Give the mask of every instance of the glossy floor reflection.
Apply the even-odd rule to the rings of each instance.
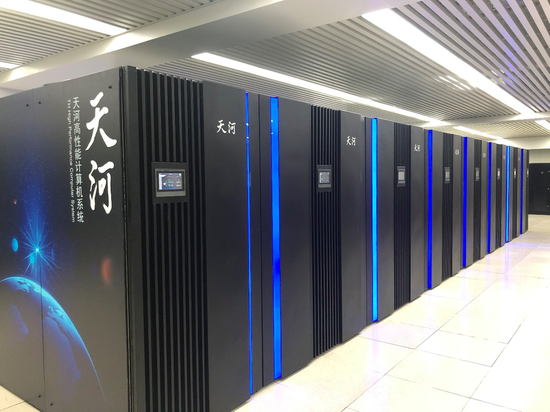
[[[444,412],[505,412],[509,411],[550,412],[550,241],[550,216],[530,216],[529,232],[516,239],[401,309],[388,318],[363,330],[360,335],[328,352],[297,373],[262,390],[234,412],[364,412],[393,411]],[[37,412],[34,408],[0,387],[0,412]]]
[[[359,336],[335,348],[292,376],[269,386],[252,397],[250,401],[234,412],[353,412],[404,411],[465,412],[550,411],[550,257],[550,216],[530,216],[529,232],[516,239],[396,312],[388,318],[363,330]]]

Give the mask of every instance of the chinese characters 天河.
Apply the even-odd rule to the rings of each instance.
[[[90,207],[92,211],[96,211],[96,196],[103,197],[105,194],[107,198],[103,203],[103,208],[106,214],[110,214],[113,206],[112,199],[112,180],[110,171],[115,168],[115,163],[111,160],[106,161],[103,165],[99,166],[96,160],[90,160],[91,170],[88,176],[90,183],[90,190],[89,195]],[[94,145],[96,136],[98,131],[106,147],[111,148],[117,144],[117,140],[110,137],[100,125],[102,118],[109,113],[109,107],[99,107],[104,94],[101,91],[94,99],[90,101],[90,105],[95,109],[95,117],[85,125],[92,133],[89,143],[85,150],[87,151]]]
[[[218,123],[217,128],[217,132],[215,133],[231,134],[235,135],[236,133],[236,122],[234,122],[228,121],[227,128],[223,120],[219,120]]]

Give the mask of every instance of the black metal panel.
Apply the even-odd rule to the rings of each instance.
[[[521,151],[518,147],[513,148],[514,154],[514,193],[515,197],[514,206],[514,212],[513,237],[515,238],[519,236],[520,232],[520,217],[521,209],[520,205],[521,197]]]
[[[310,105],[279,98],[279,150],[280,200],[281,294],[282,356],[282,378],[287,377],[308,364],[313,358],[312,342],[313,336],[312,257],[312,197],[311,193],[312,181]]]
[[[367,325],[366,276],[366,256],[365,209],[365,192],[366,188],[365,175],[365,141],[363,120],[360,115],[341,112],[340,148],[341,162],[340,186],[341,190],[340,207],[341,218],[342,290],[342,340],[346,341],[360,332]]]
[[[248,295],[248,227],[246,122],[245,107],[245,91],[206,82],[202,86],[204,130],[205,214],[207,292],[208,364],[209,412],[226,411],[245,402],[249,397],[249,318]],[[228,126],[227,133],[220,132],[220,118]],[[232,132],[229,123],[234,123]]]
[[[482,153],[482,142],[479,140],[474,140],[474,167],[475,171],[474,182],[474,201],[473,210],[474,214],[473,219],[473,260],[474,262],[480,259],[481,237],[481,227],[482,221],[481,216],[482,212],[481,207],[482,199],[481,201],[482,187],[481,183],[482,177],[481,165]]]
[[[423,129],[416,127],[411,127],[410,164],[410,211],[411,221],[410,238],[414,240],[410,244],[410,301],[418,298],[426,289],[426,258],[425,239],[426,235],[425,218],[425,199],[424,195],[425,187],[425,177],[424,170],[426,149]]]
[[[12,250],[11,243],[14,236],[18,236],[23,222],[27,223],[29,218],[14,200],[19,199],[19,204],[23,201],[21,192],[12,179],[20,180],[21,175],[35,173],[38,164],[43,163],[36,154],[46,150],[47,139],[37,139],[37,136],[42,136],[41,129],[45,126],[36,124],[36,109],[38,103],[32,90],[0,99],[0,120],[2,127],[0,134],[0,209],[3,215],[0,231],[2,242],[0,253],[2,264],[0,271],[0,282],[21,272],[20,265],[26,261]],[[34,305],[29,299],[30,293],[19,293],[11,288],[7,289],[7,282],[0,285],[0,294],[3,298],[0,302],[0,357],[1,361],[0,374],[0,385],[40,410],[45,410],[45,387],[43,319],[40,297]],[[36,156],[29,156],[25,152],[32,148]],[[42,286],[43,278],[39,275],[35,282]],[[34,186],[31,191],[38,192]],[[20,253],[24,250],[21,243]],[[26,173],[20,173],[23,167]],[[22,332],[27,328],[27,333]]]
[[[530,197],[529,203],[530,213],[547,215],[550,214],[550,163],[542,163],[538,164],[531,164],[530,166],[529,199]]]
[[[259,95],[248,93],[249,129],[248,141],[249,145],[250,213],[250,262],[251,294],[252,362],[252,392],[256,392],[263,387],[263,362],[262,305],[262,251],[261,190],[260,135],[259,108]]]
[[[143,288],[145,375],[145,404],[134,405],[139,411],[208,411],[207,368],[205,243],[204,232],[204,174],[202,132],[201,124],[202,112],[199,87],[197,83],[137,70],[137,111],[139,120],[140,173],[143,187],[141,202],[142,211],[143,265]],[[152,162],[175,162],[188,163],[189,179],[189,203],[153,204],[151,190],[153,183],[149,169]],[[166,133],[166,127],[171,125],[171,119],[175,124],[170,133]],[[170,100],[166,92],[168,87],[174,95]],[[175,114],[167,123],[169,112]]]
[[[474,144],[475,140],[471,138],[464,138],[467,142],[467,151],[463,151],[467,157],[467,163],[466,165],[467,169],[465,173],[467,187],[466,192],[467,198],[465,203],[467,208],[466,213],[466,267],[471,265],[474,261],[474,179],[475,172],[474,163]]]
[[[490,188],[488,189],[490,196],[490,203],[488,206],[488,210],[490,213],[490,219],[489,226],[490,230],[489,237],[490,241],[489,250],[492,253],[496,249],[497,241],[496,237],[497,229],[497,187],[500,182],[497,179],[497,145],[494,143],[490,143],[489,157],[490,161],[490,166],[488,169],[488,176],[490,176]]]
[[[259,104],[258,108],[259,118],[260,148],[260,177],[261,207],[261,269],[262,321],[262,346],[263,386],[267,386],[274,381],[273,316],[273,266],[272,233],[272,208],[271,159],[271,127],[270,98],[265,96],[259,96]]]
[[[453,274],[452,266],[453,248],[453,210],[454,206],[453,197],[454,193],[453,189],[454,177],[454,136],[451,134],[443,134],[443,163],[444,173],[450,173],[449,181],[444,177],[442,188],[443,195],[442,210],[442,280],[450,278]]]
[[[366,314],[367,325],[373,323],[373,314],[372,261],[372,123],[373,119],[365,118],[364,121],[364,130],[363,130],[365,142],[365,163],[366,179],[365,184],[366,192],[365,219],[366,249]]]
[[[530,173],[531,175],[530,169],[531,171],[530,157],[531,155],[529,150],[527,150],[527,156],[525,161],[526,173],[526,177],[525,182],[526,180],[525,191],[525,231],[529,231],[529,215],[531,212],[531,199],[529,195],[530,191],[529,189],[531,181]]]
[[[411,254],[410,250],[411,238],[411,181],[410,177],[411,163],[411,127],[409,126],[396,123],[394,126],[394,174],[395,178],[394,183],[395,190],[394,199],[394,309],[397,309],[410,301],[411,277],[410,270]],[[405,185],[400,184],[397,169],[405,171]]]
[[[453,192],[453,223],[452,272],[453,275],[459,272],[462,266],[462,250],[463,220],[463,156],[462,151],[463,141],[463,137],[454,134],[453,139],[453,168],[452,172]]]
[[[481,158],[480,183],[481,187],[480,194],[480,208],[481,212],[480,215],[481,219],[480,230],[480,258],[483,258],[487,254],[488,214],[488,146],[487,142],[483,141],[481,143]]]
[[[444,179],[443,156],[443,148],[444,144],[442,132],[433,131],[433,136],[432,149],[433,153],[432,158],[432,274],[432,288],[436,287],[442,282],[443,248],[443,183]]]
[[[498,211],[496,216],[500,218],[500,242],[497,243],[497,247],[503,246],[506,242],[505,238],[506,218],[506,181],[507,177],[506,170],[506,146],[498,144],[498,150],[499,150],[497,155],[500,168],[500,181],[499,185],[500,193],[497,197],[500,202],[500,214]],[[498,180],[498,174],[497,177]]]
[[[378,319],[380,320],[390,315],[394,310],[394,195],[395,179],[394,150],[394,123],[383,120],[378,120],[377,168],[378,178],[377,202],[378,220],[378,271],[377,275],[378,281]]]
[[[342,341],[342,328],[341,323],[342,313],[340,229],[340,205],[339,200],[340,188],[338,183],[340,179],[340,117],[338,111],[313,106],[311,110],[312,126],[312,175],[317,176],[317,166],[332,166],[333,180],[332,190],[328,191],[319,191],[317,185],[317,177],[311,186],[313,198],[313,305],[314,325],[313,330],[314,356],[318,356]]]
[[[514,229],[516,220],[514,219],[515,203],[516,195],[515,190],[514,167],[514,148],[510,146],[509,151],[509,157],[508,161],[509,165],[508,176],[509,181],[508,186],[509,186],[508,201],[508,237],[507,241],[511,241],[514,237]]]

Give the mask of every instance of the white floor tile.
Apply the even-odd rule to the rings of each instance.
[[[514,410],[483,402],[472,399],[470,399],[465,407],[462,412],[517,412]]]
[[[419,351],[415,351],[401,362],[389,372],[390,376],[396,377],[466,397],[470,397],[489,370],[490,368],[476,364],[429,353],[423,353]]]
[[[7,390],[0,386],[0,411],[3,411],[3,409],[19,404],[23,402],[24,401]]]
[[[373,324],[368,327],[361,332],[361,336],[374,340],[389,343],[414,349],[417,347],[436,331],[435,329],[402,323],[394,322],[390,316],[390,319]]]
[[[448,332],[438,331],[417,348],[418,350],[433,353],[483,365],[490,366],[494,363],[504,348],[505,344],[467,336],[460,335]]]
[[[442,331],[473,337],[504,343],[508,343],[512,338],[520,326],[521,321],[516,319],[493,319],[489,317],[482,317],[468,316],[459,314],[455,316],[440,329]]]
[[[492,284],[492,280],[480,279],[473,279],[462,277],[453,277],[443,282],[442,284],[435,288],[426,292],[427,295],[437,296],[471,301],[479,295]]]
[[[407,348],[391,344],[368,339],[362,336],[358,336],[328,352],[326,357],[342,365],[350,365],[385,374],[410,354],[412,350]]]
[[[386,376],[381,379],[368,391],[349,406],[353,410],[359,412],[371,412],[375,411],[394,412],[409,412],[413,411],[432,412],[461,412],[469,399],[446,392],[431,388],[427,386],[388,376]]]

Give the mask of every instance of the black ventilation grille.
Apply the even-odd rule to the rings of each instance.
[[[502,158],[503,150],[503,146],[496,144],[496,164],[497,172],[495,173],[496,197],[495,235],[495,242],[496,248],[500,247],[502,242],[502,179],[505,178],[502,167],[503,165]],[[500,170],[500,181],[498,176]]]
[[[207,363],[206,355],[205,252],[204,241],[203,166],[202,117],[200,84],[194,82],[149,72],[138,71],[139,139],[141,150],[141,176],[144,186],[142,202],[143,273],[144,307],[146,412],[208,412],[206,373]],[[153,188],[151,162],[188,162],[190,202],[182,203],[153,204],[151,190]]]
[[[341,286],[340,220],[339,191],[340,167],[339,163],[340,155],[339,137],[340,131],[340,115],[338,111],[312,106],[312,172],[315,177],[313,187],[313,283],[314,357],[319,355],[341,342],[342,330],[341,321],[342,317]],[[318,186],[317,166],[332,166],[332,188],[328,191],[319,191]]]
[[[518,184],[521,178],[518,161],[518,148],[511,148],[510,153],[512,157],[511,166],[511,171],[513,187],[513,197],[510,203],[512,205],[511,209],[512,217],[512,223],[510,235],[510,240],[518,237],[518,216],[519,214],[518,201],[520,194],[520,184]],[[516,171],[515,178],[514,177],[514,170]]]
[[[394,185],[395,189],[394,204],[394,263],[394,308],[397,309],[409,302],[411,285],[410,267],[411,217],[410,213],[411,207],[411,194],[410,189],[411,183],[410,179],[411,173],[411,127],[409,126],[396,123],[394,126],[394,139],[395,149],[394,154],[395,166],[395,172]],[[397,169],[399,167],[404,167],[405,173],[405,185],[399,184]]]
[[[473,262],[480,260],[481,224],[481,180],[485,178],[482,173],[481,167],[482,149],[482,141],[478,140],[474,140],[474,214],[474,221],[473,254]]]
[[[445,183],[445,177],[443,180],[442,229],[442,254],[442,280],[452,277],[453,234],[453,174],[454,135],[450,134],[443,134],[443,171],[438,171],[443,174],[447,167],[449,168],[451,175],[449,183]]]

